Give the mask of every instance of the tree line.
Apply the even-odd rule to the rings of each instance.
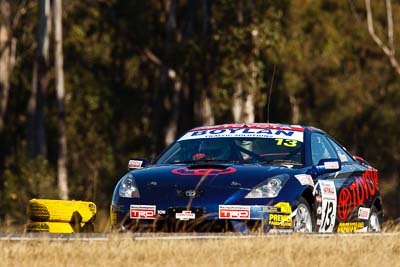
[[[276,122],[311,125],[324,129],[354,153],[368,159],[380,172],[381,185],[387,217],[400,217],[399,198],[400,153],[399,124],[400,76],[396,51],[400,44],[400,4],[394,1],[351,0],[347,1],[321,0],[299,1],[168,0],[131,1],[113,0],[79,1],[43,0],[1,0],[0,5],[0,206],[0,219],[6,224],[23,222],[26,203],[31,198],[64,198],[95,201],[100,208],[107,208],[116,182],[126,170],[127,160],[131,157],[145,157],[152,159],[185,130],[194,126],[234,122]]]

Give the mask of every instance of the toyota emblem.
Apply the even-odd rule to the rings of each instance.
[[[188,197],[192,197],[196,196],[196,191],[194,190],[187,190],[185,193],[186,196]]]

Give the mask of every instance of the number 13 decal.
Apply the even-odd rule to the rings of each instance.
[[[278,138],[274,140],[277,141],[276,145],[279,146],[284,145],[282,146],[291,147],[295,147],[297,144],[297,140],[293,140],[287,139]]]

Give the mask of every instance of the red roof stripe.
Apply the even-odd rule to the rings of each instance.
[[[235,124],[226,124],[210,126],[203,126],[191,129],[190,131],[212,130],[217,129],[230,129],[235,128],[235,129],[239,128],[262,129],[267,129],[284,130],[288,130],[304,132],[304,128],[298,125],[284,125],[282,124],[264,123],[240,124],[237,124],[233,123]]]

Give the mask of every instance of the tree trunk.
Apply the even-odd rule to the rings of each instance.
[[[14,64],[16,41],[11,36],[11,18],[10,1],[1,1],[0,6],[0,11],[3,22],[0,26],[0,134],[4,128],[4,122],[5,116],[7,109],[9,96],[10,86],[10,77],[12,69]]]
[[[237,80],[237,86],[233,95],[233,99],[232,112],[234,118],[234,122],[243,123],[253,123],[255,119],[254,104],[254,95],[252,91],[250,89],[250,92],[245,92],[243,88],[243,84],[241,80]]]
[[[49,37],[51,29],[51,19],[50,0],[39,0],[39,18],[38,41],[38,46],[33,69],[32,90],[28,104],[28,127],[27,131],[28,143],[28,157],[32,159],[39,155],[45,156],[47,150],[45,128],[45,115],[44,111],[45,103],[45,96],[46,94],[48,81],[47,76],[47,71],[49,52]]]
[[[290,94],[289,97],[289,99],[291,107],[292,119],[291,123],[294,124],[299,124],[300,120],[300,110],[298,102],[296,97],[292,94]]]
[[[200,115],[200,120],[202,125],[211,125],[215,124],[215,121],[212,110],[211,100],[207,94],[207,90],[205,89],[201,91],[200,101],[199,106],[200,104],[199,112],[200,110],[199,117]]]
[[[62,0],[54,0],[53,12],[54,20],[55,56],[54,54],[55,60],[56,88],[58,107],[58,154],[57,171],[59,195],[60,199],[68,199],[68,184],[67,161],[67,140],[66,136],[65,113],[65,92],[64,83],[63,60],[63,53],[62,46],[63,42],[62,35]]]
[[[174,46],[174,39],[176,28],[176,14],[177,0],[171,0],[169,6],[168,19],[166,25],[166,33],[165,54],[166,62],[164,63],[166,67],[163,68],[162,81],[165,84],[162,84],[162,89],[171,93],[166,94],[169,99],[169,108],[168,106],[170,116],[168,116],[168,121],[166,126],[166,130],[164,142],[164,145],[167,146],[172,143],[175,139],[177,134],[178,129],[179,109],[179,100],[181,88],[182,84],[175,70],[170,68]],[[173,88],[170,90],[169,85]]]

